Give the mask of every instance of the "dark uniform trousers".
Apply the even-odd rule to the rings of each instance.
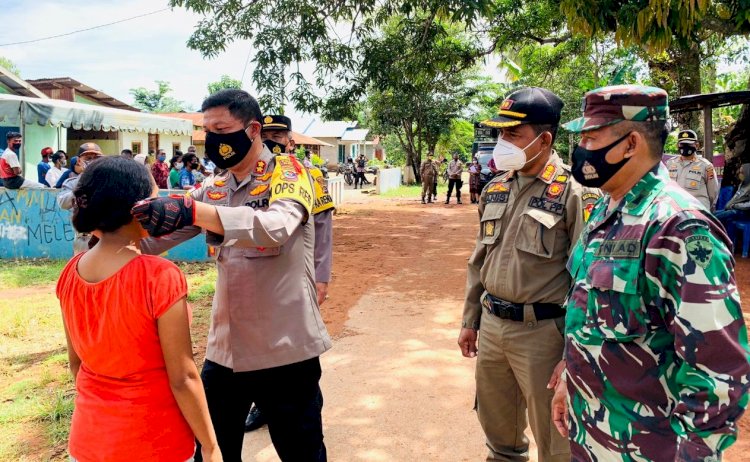
[[[250,372],[237,372],[208,360],[204,364],[201,375],[206,393],[209,410],[224,462],[240,462],[244,437],[244,423],[251,404],[255,403],[266,418],[272,442],[281,460],[285,462],[323,462],[327,460],[326,448],[323,441],[321,410],[324,402],[319,385],[321,370],[319,357],[297,363]],[[202,461],[199,444],[195,456],[195,462]]]

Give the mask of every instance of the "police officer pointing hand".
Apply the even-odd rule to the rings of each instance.
[[[262,117],[257,101],[241,89],[220,90],[202,103],[206,133],[206,154],[218,168],[228,170],[225,174],[210,177],[187,196],[156,198],[135,206],[133,212],[152,236],[164,236],[159,239],[147,239],[143,246],[148,253],[157,254],[205,231],[207,244],[215,246],[218,273],[205,361],[201,374],[213,423],[224,461],[240,461],[247,413],[253,401],[267,417],[272,440],[281,461],[325,461],[326,457],[321,421],[322,399],[319,383],[321,373],[319,356],[332,346],[317,305],[314,272],[313,187],[306,169],[290,156],[275,156],[261,141]]]

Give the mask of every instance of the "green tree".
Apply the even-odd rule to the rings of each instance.
[[[239,80],[233,79],[227,74],[221,76],[220,80],[215,82],[210,82],[207,86],[209,96],[210,95],[219,91],[223,89],[242,89],[242,82]]]
[[[472,152],[471,153],[474,136],[474,126],[472,122],[464,119],[452,119],[450,123],[449,131],[441,135],[435,150],[435,155],[442,155],[448,158],[453,152],[458,152],[462,161],[466,162],[470,160]]]
[[[2,56],[0,56],[0,67],[2,67],[8,70],[17,76],[20,76],[20,69],[9,59]]]
[[[131,89],[129,93],[133,96],[134,102],[133,106],[148,112],[158,113],[179,112],[191,109],[188,105],[182,101],[177,100],[167,94],[171,92],[170,84],[165,81],[155,81],[158,87],[156,91],[141,87]]]

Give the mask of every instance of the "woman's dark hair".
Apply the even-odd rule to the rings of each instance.
[[[248,93],[239,89],[223,89],[211,95],[204,100],[201,107],[201,113],[209,109],[217,107],[226,107],[233,117],[240,120],[247,126],[251,121],[255,120],[260,121],[262,117],[261,111],[257,100]]]
[[[196,154],[190,153],[186,153],[188,154],[183,155],[182,159],[184,166],[186,166],[191,165],[191,169],[193,160],[198,160],[198,158]]]
[[[169,160],[170,168],[175,169],[175,163],[180,162],[178,161],[182,160],[182,154],[180,153],[181,154],[176,154]]]
[[[104,232],[113,232],[132,221],[131,209],[135,203],[151,196],[152,190],[152,184],[150,174],[144,166],[125,158],[118,156],[101,158],[89,164],[83,173],[74,191],[76,206],[73,213],[72,220],[74,227],[80,232],[90,232],[97,230]]]

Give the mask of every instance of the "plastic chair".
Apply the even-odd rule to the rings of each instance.
[[[720,189],[719,194],[716,205],[716,211],[724,210],[726,205],[732,197],[734,193],[734,188],[731,186],[725,186]]]
[[[737,244],[740,232],[742,233],[742,257],[747,259],[750,249],[750,221],[738,221],[734,223],[736,230],[734,238],[735,248],[738,248]]]

